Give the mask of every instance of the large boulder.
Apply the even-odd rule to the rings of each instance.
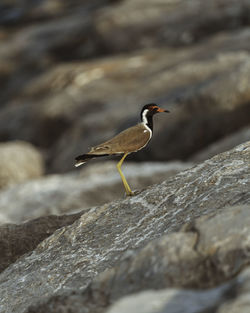
[[[97,32],[106,50],[110,52],[130,51],[136,49],[160,46],[179,46],[190,45],[205,39],[213,34],[223,31],[228,31],[243,27],[249,23],[246,19],[250,12],[250,1],[240,0],[202,1],[204,0],[192,1],[181,0],[167,1],[157,0],[153,1],[149,0],[126,0],[115,6],[110,8],[105,8],[97,12],[96,23]]]
[[[46,22],[50,19],[56,19],[63,15],[69,14],[70,9],[75,11],[79,10],[79,0],[70,0],[66,2],[63,2],[59,0],[42,0],[38,1],[34,0],[29,1],[23,0],[2,0],[0,6],[0,25],[4,28],[13,27],[11,28],[17,30],[22,26],[26,26],[31,24],[35,22],[46,25]],[[86,0],[81,2],[81,9],[84,11],[90,11],[98,8],[110,2],[109,0]]]
[[[244,128],[240,130],[217,141],[213,143],[199,152],[193,155],[190,159],[194,162],[200,162],[212,157],[215,155],[231,149],[236,146],[249,140],[250,138],[250,127],[244,127]]]
[[[0,193],[0,213],[6,220],[17,223],[33,218],[50,214],[59,214],[70,213],[81,210],[88,210],[92,206],[101,205],[110,201],[124,197],[125,191],[120,177],[114,162],[106,162],[83,167],[79,174],[75,173],[45,176],[45,177],[18,185],[8,189]],[[192,166],[190,163],[170,162],[172,163],[144,163],[138,164],[124,163],[123,170],[132,189],[138,189],[140,190],[153,184],[160,183],[166,179],[187,168]]]
[[[127,296],[118,301],[108,310],[105,312],[110,313],[123,313],[127,312],[136,313],[200,313],[208,312],[229,313],[248,313],[250,305],[249,296],[250,268],[248,268],[228,283],[210,289],[202,290],[170,288],[157,291],[144,291],[133,295]],[[35,312],[34,310],[30,310],[30,312]]]
[[[250,269],[233,281],[232,279],[249,264],[249,256],[247,252],[249,246],[248,241],[250,234],[249,230],[250,216],[249,206],[227,208],[222,212],[197,219],[180,232],[171,234],[151,242],[140,251],[134,251],[116,266],[99,275],[75,303],[75,312],[82,312],[76,307],[81,305],[87,307],[91,310],[105,311],[102,305],[106,306],[123,296],[145,290],[168,288],[180,288],[172,293],[168,300],[165,293],[165,312],[180,312],[185,304],[191,312],[204,312],[205,308],[212,308],[232,298],[232,293],[235,289],[244,294],[240,290],[244,285],[249,288],[250,277],[249,275]],[[46,305],[38,309],[39,313],[46,312],[46,309],[57,312],[56,305],[58,299],[54,298]],[[74,299],[70,296],[64,299],[64,305]],[[127,300],[127,309],[132,303],[131,299]],[[109,312],[119,312],[118,306]],[[205,288],[213,288],[205,292],[201,292]],[[172,297],[177,297],[180,301],[174,301]],[[131,308],[132,312],[136,312],[136,307]],[[181,287],[188,290],[182,292]],[[150,303],[150,299],[144,303]],[[245,283],[243,277],[248,281]],[[188,296],[186,300],[183,295]],[[93,297],[91,302],[91,293]],[[171,294],[169,290],[168,296]]]
[[[17,142],[0,143],[0,189],[9,187],[9,186],[42,176],[44,171],[44,162],[42,154],[33,146],[26,142],[15,141]]]
[[[53,234],[56,230],[60,228],[71,224],[80,217],[80,213],[76,214],[59,216],[52,216],[54,215],[38,218],[33,220],[19,225],[9,223],[4,225],[0,225],[0,247],[1,251],[0,258],[0,272],[16,261],[20,256],[26,253],[35,249],[38,244],[46,238]]]
[[[93,15],[96,10],[115,1],[109,0],[84,0],[80,4],[78,0],[72,0],[65,2],[54,0],[28,1],[23,0],[17,1],[2,0],[0,4],[0,24],[1,28],[0,37],[0,81],[2,81],[2,67],[9,70],[3,72],[3,79],[5,88],[3,88],[0,97],[1,102],[4,104],[19,95],[23,88],[35,78],[58,62],[87,58],[99,55],[102,49],[96,39],[95,31],[93,21]]]
[[[143,288],[188,287],[197,288],[212,287],[230,279],[249,263],[249,224],[250,218],[248,206],[243,206],[249,203],[250,157],[250,141],[170,178],[161,184],[152,187],[133,197],[92,208],[71,225],[63,227],[38,245],[33,252],[23,256],[0,274],[0,306],[5,313],[27,312],[30,305],[34,306],[29,312],[76,312],[96,311],[101,312],[113,301],[129,292],[135,292]],[[172,233],[188,222],[180,233]],[[114,266],[115,267],[97,277],[98,274]],[[211,216],[192,221],[197,218],[209,214]],[[239,206],[229,209],[233,205]],[[90,284],[95,276],[96,280]],[[44,303],[35,305],[39,301]],[[158,238],[157,242],[151,241]]]

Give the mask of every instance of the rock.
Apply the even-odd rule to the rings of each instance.
[[[48,216],[39,218],[19,225],[11,224],[7,224],[0,226],[0,247],[1,251],[0,258],[0,273],[11,264],[15,262],[20,256],[30,251],[34,250],[39,243],[52,234],[58,229],[71,224],[80,217],[80,214],[73,214],[75,215],[52,216]]]
[[[146,291],[130,296],[125,297],[112,306],[106,313],[121,313],[125,312],[138,313],[184,313],[182,312],[191,313],[213,312],[226,313],[226,312],[233,313],[247,313],[249,310],[249,286],[250,272],[249,267],[235,279],[221,286],[213,288],[209,290],[194,290],[168,289],[157,291]]]
[[[192,49],[186,49],[185,53],[175,51],[159,50],[148,52],[141,52],[133,55],[100,61],[94,63],[82,65],[74,64],[56,68],[29,86],[26,90],[26,97],[31,101],[47,90],[52,90],[49,98],[45,95],[39,108],[33,108],[33,115],[38,117],[31,136],[34,143],[43,146],[50,151],[49,155],[48,166],[51,172],[61,172],[70,169],[74,156],[87,151],[89,147],[108,139],[122,130],[137,122],[142,104],[151,101],[159,102],[164,106],[170,108],[171,114],[167,116],[156,116],[155,121],[155,134],[150,144],[143,150],[135,154],[131,154],[131,159],[140,161],[153,160],[165,160],[186,159],[212,142],[237,130],[245,125],[249,124],[250,108],[248,104],[249,94],[249,54],[245,52],[226,52],[220,55],[221,45],[225,44],[234,49],[239,41],[221,37],[210,41],[210,49],[214,54],[207,58],[208,47],[199,46]],[[15,128],[11,129],[7,126],[6,134],[16,134]],[[53,136],[48,136],[48,132],[58,129]],[[148,87],[145,91],[144,80],[147,76]],[[4,121],[0,127],[4,127]]]
[[[46,0],[39,1],[24,1],[26,0],[16,1],[2,0],[0,7],[0,25],[7,28],[11,26],[13,28],[18,25],[18,26],[22,26],[22,24],[32,22],[30,20],[38,22],[40,18],[46,19],[49,15],[53,13],[52,6],[55,10],[57,0],[51,0],[52,5],[50,6],[51,10],[49,10],[48,5],[46,11]],[[59,11],[59,2],[56,9]]]
[[[52,65],[58,62],[64,62],[97,56],[101,53],[101,48],[95,38],[95,31],[93,23],[93,16],[94,12],[105,5],[107,5],[113,0],[87,0],[80,3],[76,0],[67,1],[67,4],[57,0],[25,1],[13,1],[3,0],[0,5],[0,25],[2,26],[0,34],[0,60],[9,67],[12,67],[12,71],[6,75],[5,88],[2,92],[0,100],[7,103],[16,96],[19,100],[19,94],[26,85],[33,81],[34,77],[38,76],[45,71],[50,69]],[[1,78],[1,65],[0,67],[0,80]]]
[[[91,209],[85,213],[72,225],[59,229],[51,236],[39,244],[32,253],[20,257],[18,261],[8,267],[0,276],[0,305],[6,313],[29,312],[28,307],[34,305],[30,312],[96,312],[101,312],[110,304],[122,296],[132,292],[155,288],[177,287],[196,288],[213,287],[230,279],[249,263],[250,207],[244,205],[249,204],[250,154],[250,141],[170,178],[164,182],[140,193],[136,196]],[[172,233],[188,222],[191,223],[178,233]],[[197,221],[192,220],[208,214]],[[111,268],[103,273],[106,268]],[[95,281],[90,284],[95,276]]]
[[[166,289],[158,291],[147,291],[124,297],[112,306],[106,313],[123,313],[127,312],[134,313],[192,313],[204,312],[204,310],[208,310],[208,312],[215,312],[213,310],[222,300],[227,298],[227,291],[231,288],[228,285],[216,288],[211,290],[199,291],[188,290],[172,289]]]
[[[165,45],[172,46],[177,46],[190,45],[205,39],[213,34],[224,31],[228,31],[242,27],[247,23],[245,18],[250,12],[250,5],[248,1],[240,0],[204,1],[200,0],[196,1],[187,1],[183,0],[179,1],[165,1],[157,0],[153,1],[147,0],[126,0],[115,6],[102,9],[101,11],[97,12],[96,23],[97,32],[101,40],[107,51],[112,52],[130,51],[137,49],[161,46]]]
[[[109,138],[126,127],[136,122],[143,104],[153,101],[170,108],[171,114],[167,118],[157,117],[154,137],[148,148],[131,156],[132,160],[142,161],[185,160],[212,143],[244,127],[249,124],[249,72],[250,30],[244,26],[247,21],[245,17],[249,9],[248,1],[224,0],[209,2],[199,0],[162,2],[136,1],[127,0],[108,7],[104,10],[100,9],[107,2],[101,0],[86,20],[82,18],[82,11],[73,5],[74,9],[65,12],[54,18],[21,28],[0,44],[0,80],[5,84],[1,94],[3,104],[0,113],[0,140],[26,140],[44,149],[48,156],[47,171],[51,173],[70,171],[74,156],[85,151],[91,146]],[[121,32],[124,36],[120,38],[121,44],[115,47],[114,37]],[[117,19],[117,14],[123,10],[135,12]],[[117,55],[112,54],[116,51],[124,51],[124,43],[129,52]],[[144,45],[144,31],[151,43]],[[130,36],[137,36],[136,43],[132,42]],[[85,4],[92,5],[87,0],[81,8],[85,12]],[[185,44],[186,38],[191,38],[191,43]],[[165,42],[161,37],[162,32],[166,34]],[[160,37],[156,36],[154,30],[155,26]],[[127,39],[132,43],[131,48],[127,44]],[[167,11],[169,19],[164,19]],[[131,24],[134,29],[127,28]],[[109,37],[111,30],[113,35]]]
[[[0,143],[0,189],[4,188],[32,179],[40,177],[43,173],[44,169],[43,157],[39,151],[29,143],[16,141],[17,142]]]
[[[18,104],[14,104],[6,107],[2,109],[0,113],[1,131],[0,137],[2,141],[21,140],[28,141],[44,150],[55,143],[62,134],[62,133],[68,126],[68,121],[61,117],[56,116],[55,118],[50,116],[45,117],[41,114],[39,114],[38,109],[35,109],[33,103],[28,102],[26,103]],[[24,124],[27,127],[23,127]],[[11,123],[9,122],[11,119]]]
[[[242,272],[242,274],[238,275],[237,279],[235,280],[236,282],[236,288],[232,288],[232,290],[235,296],[224,303],[218,308],[217,312],[220,313],[247,313],[249,310],[250,302],[249,295],[250,289],[249,287],[250,271],[248,266],[247,269]]]
[[[112,162],[106,162],[82,167],[79,174],[74,173],[61,175],[52,175],[16,186],[0,193],[0,211],[7,220],[17,223],[33,218],[50,214],[57,214],[70,213],[81,210],[87,210],[92,206],[100,205],[113,200],[121,198],[125,193],[123,185],[116,167],[116,163]],[[191,166],[191,163],[170,162],[172,163],[150,163],[132,164],[128,162],[124,164],[123,169],[127,179],[133,189],[141,189],[160,182]]]
[[[0,216],[0,225],[3,224],[10,223],[11,222],[6,216],[4,213],[1,213]]]
[[[181,312],[185,304],[191,312],[205,312],[201,309],[211,309],[231,298],[235,294],[237,289],[241,290],[245,283],[241,275],[232,281],[235,276],[249,264],[249,257],[248,253],[249,245],[248,241],[250,234],[249,230],[250,216],[249,206],[227,208],[222,212],[200,218],[178,233],[173,233],[151,242],[139,251],[130,251],[118,265],[98,275],[84,291],[76,291],[69,295],[55,296],[41,304],[33,305],[27,312],[32,313],[59,312],[63,309],[67,312],[103,312],[108,306],[123,296],[145,290],[168,288],[179,288],[194,289],[185,291],[179,289],[165,291],[165,310],[155,312]],[[128,298],[114,306],[109,312],[121,312],[121,306],[125,307],[133,312],[137,312],[135,304],[139,305],[141,301],[140,296],[132,298]],[[199,288],[210,288],[210,290],[202,292]],[[232,227],[227,234],[229,220]],[[150,298],[146,301],[144,295],[145,305],[150,302]],[[249,270],[245,278],[249,281]],[[183,298],[189,295],[188,299]]]
[[[34,0],[30,1],[20,0],[9,1],[11,0],[1,0],[0,11],[1,14],[0,19],[0,24],[4,27],[11,27],[15,29],[15,26],[21,26],[34,23],[34,20],[37,24],[38,22],[46,24],[47,19],[56,19],[62,15],[69,14],[71,10],[79,10],[79,4],[78,0],[71,0],[63,3],[59,0],[42,0],[38,1]],[[104,0],[88,0],[81,3],[81,10],[90,12],[112,1]]]
[[[246,127],[242,129],[231,135],[225,137],[218,141],[213,143],[203,150],[199,152],[190,158],[193,162],[200,162],[212,157],[217,154],[224,152],[231,149],[236,146],[249,140],[250,138],[250,127]]]
[[[58,59],[56,61],[74,59],[73,55],[67,55],[70,51],[69,46],[72,48],[75,44],[75,51],[70,53],[75,53],[75,59],[77,55],[77,45],[82,44],[82,56],[83,58],[95,52],[93,49],[94,41],[90,41],[89,35],[92,33],[91,25],[91,21],[85,12],[81,12],[77,14],[64,16],[55,20],[51,19],[45,23],[32,25],[30,27],[26,27],[23,31],[19,31],[16,36],[8,43],[11,47],[5,47],[5,52],[8,48],[14,55],[22,57],[22,62],[28,66],[34,64],[39,68],[38,60],[45,62],[49,62],[47,64],[53,63],[53,58]],[[86,55],[84,55],[84,42],[86,45]],[[27,48],[32,45],[34,49],[29,49]],[[42,64],[46,69],[46,63]],[[20,41],[23,45],[18,45]],[[80,18],[84,16],[84,19]]]

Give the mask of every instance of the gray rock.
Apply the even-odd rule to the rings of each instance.
[[[242,206],[249,203],[250,149],[250,141],[181,173],[169,179],[160,185],[156,185],[134,197],[93,208],[83,215],[72,225],[59,229],[51,236],[39,244],[33,252],[22,257],[15,263],[9,266],[0,276],[0,304],[5,312],[25,312],[30,305],[43,300],[46,306],[38,305],[33,312],[84,312],[104,309],[113,301],[126,294],[148,288],[183,287],[211,287],[228,279],[232,269],[232,276],[249,262],[248,250],[249,240],[249,207]],[[152,240],[179,229],[183,224],[203,215],[214,214],[214,222],[218,223],[216,217],[221,211],[220,228],[227,229],[230,217],[234,216],[235,220],[232,230],[228,235],[225,231],[212,232],[218,230],[218,226],[213,229],[204,226],[204,236],[200,234],[200,225],[206,224],[207,217],[191,224],[184,232],[170,234],[155,243],[151,243],[139,252],[128,252],[131,249],[140,249]],[[84,291],[95,275],[115,265],[113,269],[104,273]],[[228,250],[222,250],[228,238],[233,238],[232,233],[238,234],[233,242],[227,244]],[[231,205],[242,205],[237,209],[226,209]],[[124,260],[119,264],[124,251],[128,253]],[[53,295],[58,295],[49,301],[44,300]],[[212,241],[216,233],[219,242]],[[81,289],[84,294],[76,295]],[[73,292],[72,297],[65,294]],[[238,249],[240,242],[242,249]],[[219,259],[218,264],[213,261]],[[232,265],[237,261],[237,266]],[[229,216],[223,215],[228,212]]]
[[[120,2],[122,4],[109,8],[105,8],[99,12],[96,21],[96,26],[98,33],[101,38],[103,43],[108,51],[116,52],[167,45],[172,46],[177,46],[190,45],[207,37],[218,32],[240,28],[244,25],[244,16],[250,13],[250,5],[249,1],[226,0],[218,1],[187,1],[183,0],[165,1],[157,0],[153,1],[147,0],[128,0]]]
[[[2,0],[0,6],[0,25],[2,25],[0,36],[0,80],[1,78],[1,62],[8,71],[3,74],[4,88],[1,93],[0,98],[3,103],[7,103],[21,92],[23,88],[44,71],[49,70],[52,65],[58,62],[80,59],[87,57],[92,57],[101,53],[101,49],[100,45],[95,38],[95,32],[92,14],[101,7],[109,4],[111,0],[87,0],[80,3],[76,0],[71,0],[66,3],[56,0],[26,1],[16,1]]]
[[[47,169],[51,172],[61,172],[70,170],[74,156],[85,151],[89,147],[107,139],[122,129],[136,122],[142,105],[150,101],[157,102],[171,108],[172,114],[167,118],[157,118],[154,138],[146,150],[130,156],[135,160],[167,160],[186,159],[215,141],[232,133],[249,124],[249,67],[250,35],[249,28],[244,27],[249,6],[249,0],[183,1],[155,1],[140,0],[135,1],[127,0],[108,7],[104,10],[92,9],[88,19],[82,18],[85,5],[90,5],[91,1],[85,1],[80,8],[64,12],[65,5],[58,1],[59,16],[41,21],[32,26],[28,25],[11,33],[10,38],[2,41],[0,45],[0,79],[4,87],[1,95],[4,99],[0,115],[0,140],[9,140],[18,139],[27,140],[46,150],[48,157]],[[131,52],[117,56],[107,56],[107,53],[124,50],[124,45],[129,50],[137,48],[136,52]],[[106,57],[87,61],[86,56],[102,56]],[[107,1],[97,1],[96,9],[102,7]],[[133,13],[118,18],[117,14],[124,11]],[[168,45],[179,44],[169,50]],[[134,35],[137,39],[135,43],[131,39]],[[119,34],[120,42],[114,40]],[[146,48],[138,50],[138,46]],[[190,42],[186,45],[188,37]]]
[[[222,313],[248,313],[250,308],[249,295],[250,270],[248,266],[247,269],[240,273],[236,278],[221,286],[202,291],[198,290],[168,289],[157,291],[146,291],[123,298],[114,304],[110,309],[105,312],[109,313],[121,313],[125,312],[138,313],[184,313],[182,312],[191,313],[215,312]]]
[[[213,310],[226,296],[226,292],[230,289],[228,285],[220,287],[210,290],[200,291],[173,289],[169,289],[157,291],[145,291],[140,293],[125,297],[120,300],[107,310],[107,313],[127,313],[125,312],[135,313],[196,313],[208,312],[214,312]]]
[[[224,152],[231,149],[240,144],[250,140],[250,127],[246,127],[242,129],[241,129],[235,133],[219,140],[210,145],[190,158],[193,162],[200,162],[212,157],[217,154]]]
[[[84,58],[93,54],[98,53],[99,49],[96,45],[92,29],[91,17],[94,12],[99,8],[109,4],[110,0],[87,0],[80,3],[76,0],[72,0],[65,2],[54,0],[27,1],[25,0],[16,1],[2,0],[0,4],[0,23],[1,27],[0,36],[0,80],[2,88],[0,98],[2,107],[5,104],[9,105],[11,100],[29,83],[43,72],[50,69],[51,65],[63,60]]]
[[[250,296],[249,298],[250,290],[250,270],[248,266],[237,278],[235,282],[234,295],[234,297],[233,297],[224,303],[220,306],[216,312],[221,313],[247,313],[249,312],[250,304]]]
[[[10,219],[8,219],[4,213],[1,213],[0,216],[0,225],[3,224],[10,223],[11,222]]]
[[[64,15],[71,9],[79,9],[79,4],[77,0],[71,0],[66,2],[62,2],[57,0],[42,0],[38,1],[34,0],[28,1],[24,0],[14,1],[6,0],[2,0],[0,7],[0,25],[7,27],[10,26],[15,29],[15,27],[26,26],[35,22],[37,23],[46,24],[47,19],[57,19],[59,16]],[[103,0],[93,0],[89,1],[87,0],[80,5],[82,10],[90,11],[104,5],[104,4],[110,2]]]
[[[22,142],[16,141],[17,142],[0,143],[0,189],[9,187],[9,186],[42,176],[44,171],[44,163],[42,154],[35,147],[30,144],[26,142]]]
[[[88,150],[89,147],[106,140],[125,128],[137,122],[142,104],[151,101],[161,103],[162,106],[170,108],[171,114],[167,116],[155,116],[155,132],[151,142],[146,148],[135,154],[131,154],[132,160],[159,160],[186,159],[212,142],[235,131],[249,123],[249,112],[250,108],[248,104],[249,94],[248,82],[250,75],[249,56],[246,51],[226,52],[220,54],[223,44],[228,46],[232,51],[239,42],[235,39],[222,37],[209,41],[210,45],[197,47],[180,51],[156,50],[148,52],[144,51],[132,55],[106,59],[95,63],[78,65],[72,64],[54,69],[29,86],[30,90],[26,90],[29,101],[45,89],[52,91],[49,97],[45,97],[36,113],[44,123],[38,125],[42,136],[36,136],[36,140],[40,138],[38,143],[50,149],[49,168],[53,171],[59,172],[71,168],[72,160],[75,156]],[[44,136],[58,122],[58,136],[48,142],[49,136]],[[250,32],[241,39],[249,41]],[[208,46],[211,52],[213,46],[213,54],[207,57]],[[145,76],[149,87],[145,89]]]
[[[0,272],[4,270],[9,265],[13,263],[22,255],[26,253],[35,249],[38,244],[46,238],[53,234],[56,230],[60,228],[71,224],[80,217],[80,213],[75,215],[53,216],[48,216],[39,218],[19,225],[11,224],[0,225],[0,248],[1,252],[0,257]]]
[[[185,304],[190,312],[204,312],[205,309],[212,312],[221,305],[232,300],[242,293],[246,294],[245,288],[249,291],[250,269],[237,276],[249,263],[249,244],[250,206],[238,207],[224,208],[223,212],[199,218],[193,225],[187,225],[181,232],[169,234],[151,242],[139,251],[130,251],[118,265],[98,275],[84,291],[76,291],[70,295],[55,296],[48,300],[31,307],[26,311],[30,313],[61,312],[103,312],[111,304],[123,296],[145,290],[167,288],[179,288],[175,290],[169,290],[152,296],[146,300],[144,294],[142,297],[150,312],[156,312],[169,313],[182,312]],[[135,296],[126,299],[115,305],[111,312],[121,312],[126,309],[134,313],[142,301],[141,296]],[[155,310],[158,302],[162,310],[156,311],[152,310],[152,304],[150,300],[154,297],[156,301]],[[228,221],[231,221],[232,228],[228,234]],[[219,254],[221,257],[219,263],[215,262]],[[207,291],[198,290],[208,287],[212,288]],[[221,248],[224,253],[219,253]],[[235,265],[240,267],[236,270]]]
[[[8,220],[14,223],[19,223],[28,219],[51,214],[55,214],[72,213],[81,210],[87,211],[90,207],[99,205],[121,198],[126,194],[116,167],[116,163],[112,162],[105,162],[82,167],[82,170],[77,173],[73,173],[61,175],[52,175],[48,176],[12,187],[0,193],[0,214]],[[153,184],[159,183],[181,171],[191,167],[190,163],[173,162],[167,163],[147,163],[133,164],[128,162],[124,164],[123,170],[132,188],[140,190]]]

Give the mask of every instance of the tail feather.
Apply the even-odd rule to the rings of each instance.
[[[82,154],[84,155],[80,155],[75,158],[76,161],[75,166],[76,167],[78,167],[90,160],[94,158],[99,157],[107,156],[109,154],[100,154],[102,155],[94,154]]]

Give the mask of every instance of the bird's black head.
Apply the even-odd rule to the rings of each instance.
[[[170,112],[167,110],[159,108],[156,104],[152,103],[148,104],[147,104],[143,106],[141,113],[141,117],[146,116],[144,115],[151,116],[157,113],[164,112]]]
[[[141,120],[143,123],[151,128],[152,131],[153,129],[153,120],[152,118],[154,114],[162,112],[170,112],[167,110],[159,108],[156,104],[152,103],[149,104],[147,104],[142,108],[141,115]]]

